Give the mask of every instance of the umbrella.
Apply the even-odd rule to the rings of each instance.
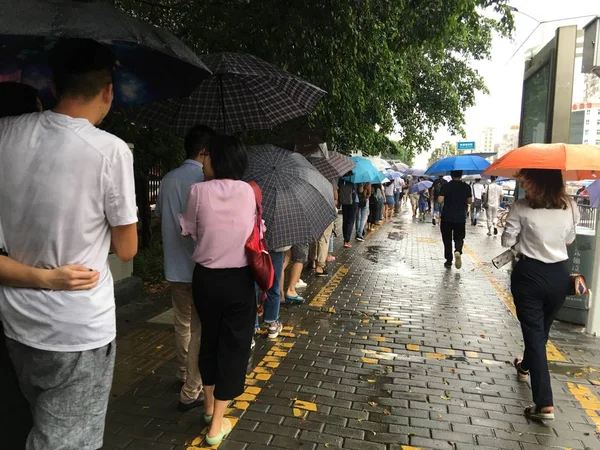
[[[347,156],[334,151],[328,152],[329,157],[320,157],[308,156],[307,159],[326,179],[333,180],[343,176],[354,169],[355,163],[351,158]]]
[[[513,178],[520,169],[553,169],[562,171],[564,180],[574,181],[578,180],[595,179],[600,171],[600,146],[567,144],[557,143],[555,144],[530,144],[512,151],[508,153],[493,163],[485,172],[486,174]]]
[[[597,208],[600,198],[600,180],[596,180],[598,181],[595,181],[587,187],[587,189],[589,196],[590,203],[592,208]]]
[[[366,158],[369,159],[373,164],[377,170],[382,172],[390,168],[391,168],[391,164],[388,163],[388,162],[381,158],[377,157],[370,157]]]
[[[378,171],[369,159],[356,156],[351,158],[355,162],[355,167],[352,171],[352,175],[349,177],[345,177],[346,180],[355,183],[373,183],[377,184],[381,183],[385,180],[385,176]]]
[[[412,186],[409,193],[414,194],[428,189],[432,187],[433,183],[430,181],[426,180],[417,183]]]
[[[210,75],[210,71],[194,53],[171,33],[134,18],[115,8],[108,1],[36,0],[0,0],[0,46],[2,50],[0,57],[0,81],[11,81],[27,83],[38,89],[43,100],[53,100],[51,89],[52,74],[48,62],[48,55],[60,38],[86,38],[105,43],[110,46],[118,62],[115,74],[115,107],[134,105],[174,97],[189,95],[200,80]]]
[[[131,118],[152,126],[156,126],[166,131],[184,135],[192,126],[203,124],[225,133],[233,133],[248,130],[270,129],[292,119],[310,114],[325,94],[323,90],[267,62],[249,54],[217,53],[204,56],[203,60],[213,73],[213,76],[199,83],[189,98],[170,100],[147,106],[132,112]]]
[[[405,171],[405,175],[409,175],[418,177],[419,176],[424,176],[425,174],[425,170],[413,168],[410,168]]]
[[[249,166],[244,178],[247,181],[254,181],[261,187],[263,194],[263,218],[267,228],[266,236],[269,249],[274,249],[296,244],[314,243],[337,217],[337,211],[333,196],[333,186],[301,155],[272,145],[248,146]]]
[[[397,162],[392,165],[392,170],[404,173],[409,169],[409,166],[406,164],[401,162]]]
[[[385,177],[391,180],[394,180],[402,177],[402,173],[389,169],[387,170],[382,172]]]
[[[466,155],[461,155],[457,156],[452,156],[441,159],[428,168],[425,173],[428,175],[448,175],[452,171],[458,170],[462,171],[464,175],[471,175],[480,174],[491,165],[490,163],[484,159],[478,156]]]

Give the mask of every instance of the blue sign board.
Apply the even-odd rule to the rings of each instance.
[[[471,150],[475,149],[475,142],[473,141],[465,141],[461,142],[458,142],[457,147],[458,150]]]

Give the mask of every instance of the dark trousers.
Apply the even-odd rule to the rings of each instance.
[[[558,311],[564,303],[569,287],[569,273],[565,262],[553,264],[548,264],[532,259],[525,258],[519,261],[514,268],[511,279],[511,287],[518,318],[521,324],[525,349],[522,365],[523,369],[530,371],[533,400],[538,408],[553,406],[553,397],[546,353],[546,346],[551,326]]]
[[[352,237],[352,233],[354,228],[356,217],[358,209],[358,202],[356,202],[351,205],[342,205],[343,225],[343,232],[344,242],[350,242]]]
[[[243,393],[246,373],[254,327],[257,307],[255,297],[255,282],[249,267],[226,269],[210,269],[196,264],[192,284],[194,303],[199,315],[202,327],[199,366],[203,384],[207,386],[215,386],[214,397],[219,400],[232,400]]]
[[[20,388],[6,344],[6,340],[1,321],[0,323],[0,438],[0,449],[9,449],[20,450],[25,448],[25,444],[29,433],[32,427],[32,417],[29,403],[25,398]]]
[[[466,226],[465,222],[457,223],[453,222],[449,222],[442,220],[440,226],[444,247],[444,255],[447,262],[453,262],[453,250],[452,243],[454,240],[454,249],[462,254],[463,246],[466,233]]]

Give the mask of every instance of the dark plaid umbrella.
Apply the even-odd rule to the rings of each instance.
[[[200,80],[210,75],[210,71],[193,52],[171,33],[136,19],[115,8],[107,1],[57,0],[0,0],[0,81],[13,81],[26,83],[38,89],[43,99],[47,101],[52,100],[51,87],[52,74],[48,64],[48,57],[59,38],[81,38],[92,39],[109,45],[115,54],[118,63],[115,73],[115,107],[133,105],[187,95],[193,90]]]
[[[202,59],[214,75],[200,83],[189,98],[167,101],[137,109],[132,112],[131,118],[147,125],[160,127],[161,129],[183,135],[192,127],[198,124],[204,124],[223,133],[232,133],[247,130],[269,129],[279,124],[298,117],[310,114],[325,94],[321,89],[267,62],[249,54],[218,53],[205,56]]]
[[[248,147],[249,167],[245,177],[245,181],[256,181],[262,190],[264,211],[263,216],[267,229],[266,236],[269,248],[274,249],[290,245],[315,242],[324,231],[337,217],[337,210],[334,203],[333,187],[302,155],[271,145]]]
[[[328,157],[315,157],[311,156],[307,157],[308,161],[315,166],[316,169],[328,180],[334,180],[345,175],[355,167],[354,161],[349,157],[334,151],[328,151]]]

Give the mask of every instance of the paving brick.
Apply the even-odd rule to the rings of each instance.
[[[266,423],[261,423],[256,431],[261,432],[266,434],[277,435],[283,436],[295,439],[300,433],[300,429],[283,425],[279,425]]]
[[[320,444],[327,444],[337,446],[342,446],[343,438],[338,436],[331,435],[323,433],[317,433],[310,431],[301,431],[301,439],[310,442]]]
[[[387,446],[384,444],[368,442],[361,440],[345,439],[343,448],[353,450],[386,450]]]

